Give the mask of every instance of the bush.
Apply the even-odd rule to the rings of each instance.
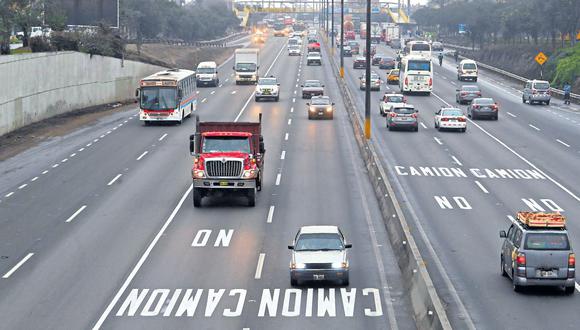
[[[54,50],[50,43],[48,39],[44,37],[32,37],[34,38],[30,38],[29,45],[30,48],[32,52],[36,53],[37,52],[47,52],[52,51]]]
[[[553,85],[560,87],[562,87],[565,82],[569,82],[574,86],[577,79],[580,78],[580,42],[574,47],[561,50],[562,57],[557,60],[555,73],[552,82]]]
[[[78,33],[70,32],[52,32],[50,41],[55,50],[60,51],[79,51],[80,37]]]

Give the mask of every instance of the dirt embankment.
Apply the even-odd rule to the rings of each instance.
[[[162,44],[146,44],[141,46],[141,54],[137,53],[136,45],[127,45],[127,55],[126,59],[138,61],[167,67],[194,70],[199,62],[206,61],[214,61],[219,64],[223,63],[233,52],[236,47],[217,47],[199,48],[188,46],[177,46]]]

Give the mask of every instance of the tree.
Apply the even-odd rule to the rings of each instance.
[[[41,21],[42,9],[42,5],[41,1],[37,0],[11,0],[8,9],[12,11],[13,19],[13,24],[18,27],[22,30],[23,34],[22,42],[24,47],[28,47],[30,31],[32,26],[36,26],[40,25]]]

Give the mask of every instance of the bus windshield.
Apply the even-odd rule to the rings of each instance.
[[[408,70],[413,71],[426,71],[430,72],[431,70],[431,65],[430,61],[424,60],[410,60],[408,63]]]
[[[430,48],[429,44],[419,43],[415,44],[412,44],[411,49],[411,51],[429,51],[430,49]]]
[[[175,87],[147,87],[142,89],[141,94],[141,108],[148,110],[164,110],[175,109],[177,106],[177,93]]]

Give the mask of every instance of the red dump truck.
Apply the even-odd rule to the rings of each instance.
[[[200,122],[196,116],[196,132],[190,136],[190,151],[193,157],[192,177],[193,181],[193,207],[201,207],[203,197],[218,196],[224,196],[228,194],[238,194],[247,197],[249,206],[255,206],[256,194],[262,187],[265,148],[261,131],[261,113],[258,122]]]

